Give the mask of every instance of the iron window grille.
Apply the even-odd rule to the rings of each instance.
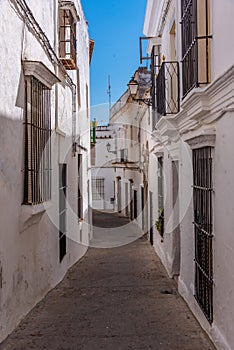
[[[93,178],[92,181],[92,196],[93,200],[103,200],[104,198],[104,178]]]
[[[47,201],[51,199],[51,111],[50,90],[36,78],[30,76],[25,78],[25,115],[24,124],[25,128],[24,157],[24,193],[23,204],[38,204]]]
[[[163,157],[158,157],[158,208],[159,210],[163,210],[164,208],[164,199],[163,182]]]
[[[82,219],[83,217],[83,206],[82,189],[83,182],[82,171],[82,154],[78,154],[78,196],[77,209],[77,213],[78,219]]]
[[[65,164],[59,164],[59,261],[61,262],[66,254],[67,239],[66,234],[67,225],[66,220],[67,207],[66,207],[67,185],[67,165]]]
[[[203,0],[199,1],[195,0],[181,0],[182,14],[181,22],[182,34],[182,68],[183,90],[183,99],[191,89],[200,85],[210,83],[210,40],[212,37],[210,34],[210,22],[209,24],[210,16],[209,9],[210,5],[209,0]]]
[[[120,162],[127,162],[128,158],[128,149],[121,149],[120,152]]]
[[[67,9],[60,8],[59,11],[59,56],[65,67],[68,70],[76,69],[77,68],[76,61],[77,43],[76,45],[76,22],[77,22],[69,8]]]
[[[153,111],[156,111],[157,104],[156,93],[156,82],[160,67],[160,60],[161,60],[160,56],[159,49],[158,45],[154,45],[152,48],[151,57],[151,79],[152,83],[151,88],[152,108]]]
[[[156,84],[156,80],[160,67],[160,59],[161,61],[160,54],[160,47],[159,45],[155,45],[152,47],[151,58],[151,82],[152,82],[151,86],[151,90],[152,110],[152,131],[154,130],[156,122],[157,104],[157,95]]]
[[[213,323],[213,254],[212,245],[213,233],[212,216],[213,208],[212,159],[212,147],[204,147],[202,148],[193,150],[193,190],[194,212],[195,253],[195,297],[209,322]]]
[[[163,221],[164,222],[164,184],[163,165],[163,157],[161,156],[162,157],[158,157],[158,175],[157,173],[158,179],[158,212],[159,216],[158,219]],[[160,233],[163,238],[164,232],[164,224],[162,226],[162,230]]]
[[[157,101],[157,112],[161,115],[165,116],[166,115],[172,115],[178,113],[180,109],[180,93],[179,70],[179,63],[176,61],[172,61],[170,62],[163,62],[160,68],[158,75],[156,79]]]
[[[137,219],[138,206],[137,199],[137,190],[134,190],[134,195],[133,193],[134,198],[133,196],[134,200],[134,219]]]

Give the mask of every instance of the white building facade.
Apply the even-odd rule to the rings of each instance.
[[[114,170],[112,166],[112,162],[115,157],[115,142],[116,128],[110,124],[107,125],[95,126],[90,130],[95,133],[95,141],[91,150],[91,164],[92,170],[91,175],[92,179],[92,209],[101,210],[114,210],[115,197],[114,188]],[[93,128],[95,128],[94,132]]]
[[[219,350],[230,350],[234,348],[234,338],[232,330],[234,293],[233,288],[233,275],[234,263],[232,252],[234,247],[233,230],[233,180],[234,168],[232,160],[232,136],[234,125],[234,49],[230,34],[234,32],[234,25],[231,17],[234,12],[234,4],[227,0],[221,3],[217,0],[148,0],[144,26],[144,40],[148,40],[148,50],[151,78],[150,90],[151,100],[147,88],[143,89],[139,77],[142,67],[137,70],[129,84],[137,86],[137,91],[131,95],[128,90],[113,107],[111,113],[111,122],[122,123],[122,132],[129,141],[127,148],[128,159],[119,166],[115,173],[116,191],[116,204],[118,210],[136,220],[144,232],[148,233],[151,242],[170,276],[178,278],[178,289],[200,323]],[[142,64],[147,57],[142,52],[141,58]]]
[[[90,216],[88,203],[91,197],[91,184],[89,152],[90,148],[89,127],[89,79],[90,47],[93,43],[89,38],[87,24],[80,1],[56,1],[52,0],[34,1],[12,1],[2,0],[0,6],[0,21],[1,33],[0,46],[3,54],[1,68],[1,91],[0,102],[1,132],[0,147],[1,151],[0,196],[1,209],[0,216],[1,227],[0,234],[0,342],[7,336],[38,301],[63,278],[69,267],[86,253],[91,233],[89,222]]]
[[[234,267],[234,261],[231,253],[234,246],[234,241],[231,234],[233,230],[233,200],[232,196],[233,184],[230,180],[233,176],[234,170],[231,154],[232,145],[231,136],[234,126],[234,46],[230,44],[234,26],[231,16],[234,12],[234,4],[229,1],[220,1],[196,0],[190,1],[182,0],[168,1],[148,0],[144,28],[144,33],[149,39],[148,53],[152,54],[151,67],[153,76],[152,85],[156,92],[152,92],[153,106],[156,117],[154,136],[155,144],[154,148],[159,164],[163,166],[162,177],[164,220],[164,231],[162,240],[156,231],[154,235],[154,246],[170,276],[179,274],[178,285],[179,291],[218,349],[234,349],[234,339],[231,325],[234,321],[232,304],[234,300],[232,271]],[[157,181],[160,185],[160,171],[155,168],[158,172]],[[161,195],[159,185],[157,196]]]

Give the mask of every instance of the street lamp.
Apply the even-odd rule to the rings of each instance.
[[[151,97],[145,98],[135,98],[136,94],[140,87],[142,90],[142,86],[141,81],[138,83],[133,76],[127,85],[130,93],[130,94],[132,97],[133,101],[139,102],[143,102],[144,103],[148,106],[152,106],[152,99]],[[147,88],[149,88],[148,86]]]
[[[107,152],[110,153],[117,154],[117,152],[116,151],[112,151],[111,148],[111,144],[108,142],[106,146]]]
[[[135,96],[137,92],[138,88],[138,83],[134,78],[133,76],[130,81],[127,85],[128,85],[128,88],[130,92],[131,96]]]

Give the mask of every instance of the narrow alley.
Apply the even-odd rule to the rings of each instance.
[[[168,278],[165,270],[145,236],[144,236],[131,243],[111,249],[90,248],[84,258],[71,268],[64,280],[37,305],[20,324],[16,330],[0,345],[0,350],[42,349],[61,350],[117,349],[122,350],[126,349],[189,350],[214,350],[213,346],[199,325],[178,293],[175,281]],[[123,228],[128,221],[116,214],[95,212],[93,220],[94,226],[104,226],[103,231],[107,234],[110,229],[109,223],[113,226]],[[129,222],[124,234],[137,232],[137,225]]]

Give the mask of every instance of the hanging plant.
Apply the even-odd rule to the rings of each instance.
[[[164,209],[159,209],[159,214],[158,218],[155,223],[155,226],[161,236],[163,237],[164,231]]]

